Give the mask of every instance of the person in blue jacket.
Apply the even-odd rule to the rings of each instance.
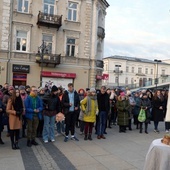
[[[37,145],[39,144],[35,141],[37,129],[39,122],[42,118],[43,103],[41,98],[37,95],[37,90],[36,86],[32,86],[30,90],[30,95],[26,98],[25,103],[25,115],[27,119],[27,146],[30,147],[33,145]]]

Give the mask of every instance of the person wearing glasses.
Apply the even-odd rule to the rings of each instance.
[[[39,97],[37,93],[37,89],[36,86],[32,86],[30,89],[30,95],[26,98],[25,103],[25,115],[27,119],[27,146],[30,147],[33,145],[37,145],[39,144],[35,141],[37,129],[39,122],[42,118],[43,103],[41,98]]]

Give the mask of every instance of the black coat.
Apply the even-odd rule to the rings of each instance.
[[[65,91],[62,98],[62,103],[63,111],[65,115],[69,112],[70,105],[69,94],[68,96],[68,91]],[[80,106],[80,102],[78,93],[75,91],[74,92],[74,107],[78,107],[79,108]],[[79,109],[77,110],[74,111],[77,112],[78,112]]]
[[[4,107],[2,101],[0,99],[0,107],[2,110],[0,113],[0,132],[4,131],[3,130],[3,125],[2,118],[4,110]]]
[[[110,102],[109,95],[107,93],[103,94],[102,93],[98,93],[97,96],[98,106],[99,112],[104,111],[106,111],[107,115],[109,113],[110,109]],[[105,110],[102,109],[102,105],[104,104]]]
[[[163,121],[164,119],[164,114],[165,106],[164,108],[165,104],[164,106],[164,100],[161,100],[161,99],[157,97],[156,99],[153,99],[153,107],[152,111],[153,121],[160,122],[158,121]],[[161,105],[163,108],[163,110],[159,109],[160,107]]]

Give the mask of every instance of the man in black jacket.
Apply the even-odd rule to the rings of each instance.
[[[104,133],[106,126],[106,121],[110,107],[109,96],[106,92],[106,88],[107,87],[103,86],[101,88],[100,94],[99,92],[97,96],[98,104],[99,113],[98,117],[97,130],[97,136],[98,134],[97,138],[99,139],[103,138],[101,139],[105,139]]]
[[[74,90],[73,85],[74,84],[70,83],[68,85],[68,90],[65,91],[63,95],[62,102],[63,110],[65,117],[65,125],[66,123],[65,132],[65,137],[64,141],[66,142],[68,141],[69,129],[71,132],[71,139],[76,141],[80,141],[74,136],[75,130],[75,124],[77,113],[75,112],[78,112],[79,106],[80,104],[79,97],[78,93]]]

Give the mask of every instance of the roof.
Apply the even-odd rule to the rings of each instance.
[[[109,7],[110,6],[108,2],[105,0],[100,0],[107,6],[105,7]]]
[[[158,63],[152,60],[141,58],[134,57],[130,57],[124,56],[115,55],[113,56],[112,56],[104,58],[102,59],[110,59],[108,58],[113,59],[118,59],[132,61],[139,62],[152,63],[153,64]],[[158,64],[163,64],[170,65],[169,63],[161,62]]]

